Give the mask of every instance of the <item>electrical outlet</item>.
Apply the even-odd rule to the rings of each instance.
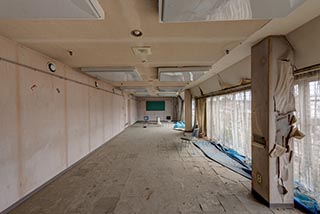
[[[262,177],[260,173],[257,173],[257,183],[262,184]]]

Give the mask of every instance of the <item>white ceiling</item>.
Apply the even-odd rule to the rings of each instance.
[[[139,86],[146,87],[150,95],[158,95],[158,86],[169,87],[182,87],[188,84],[179,82],[162,82],[158,81],[157,67],[188,66],[210,66],[224,56],[227,49],[232,50],[251,35],[266,24],[269,20],[226,21],[171,24],[159,23],[158,8],[158,0],[99,0],[100,4],[105,12],[105,19],[97,21],[87,20],[0,20],[0,34],[16,41],[76,68],[89,67],[113,67],[117,66],[126,67],[135,67],[143,80],[136,82],[114,82],[115,86]],[[151,47],[152,54],[147,56],[137,56],[133,54],[132,47],[146,46]],[[135,29],[142,30],[143,36],[138,38],[132,36],[130,32]],[[73,55],[69,56],[69,50],[73,50]]]

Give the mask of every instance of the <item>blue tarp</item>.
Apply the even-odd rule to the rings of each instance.
[[[179,121],[175,123],[174,124],[173,128],[176,129],[185,129],[185,123],[183,121]]]
[[[294,195],[294,202],[296,207],[300,209],[306,211],[304,212],[315,214],[319,214],[320,212],[320,208],[317,202],[313,197],[308,195],[308,194],[312,192],[308,190],[302,185],[297,182],[295,182]]]
[[[201,150],[204,154],[206,156],[212,160],[217,162],[235,172],[242,175],[248,179],[252,179],[251,175],[252,171],[251,164],[246,163],[247,158],[234,150],[225,147],[220,144],[213,142],[197,141],[192,143]],[[320,210],[319,206],[316,200],[306,194],[308,192],[303,186],[296,182],[295,181],[294,198],[294,203],[296,207],[308,213],[313,214],[319,214]]]
[[[212,143],[204,141],[195,141],[197,142],[193,142],[195,146],[199,148],[207,157],[217,162],[233,171],[240,174],[249,179],[251,179],[251,166],[248,165],[244,163],[242,163],[234,158],[230,157],[230,156],[233,152],[232,153],[229,149],[229,153],[225,152],[225,148],[224,148],[219,144]]]

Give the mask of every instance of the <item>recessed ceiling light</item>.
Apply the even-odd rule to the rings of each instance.
[[[131,33],[131,35],[136,37],[140,37],[144,34],[139,30],[132,30]]]

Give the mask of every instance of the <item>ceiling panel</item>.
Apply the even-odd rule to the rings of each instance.
[[[98,0],[105,13],[105,19],[97,21],[79,20],[39,20],[35,21],[27,20],[0,20],[0,34],[47,55],[63,62],[72,67],[78,68],[85,67],[114,67],[125,66],[136,67],[142,80],[138,82],[142,86],[151,86],[156,90],[158,77],[157,72],[157,67],[174,66],[210,66],[225,55],[226,49],[231,50],[268,22],[268,20],[250,21],[232,21],[171,24],[159,23],[158,8],[158,0]],[[151,47],[151,55],[145,56],[135,56],[132,51],[132,47],[143,46]],[[134,37],[129,33],[135,29],[139,29],[144,34],[141,38]],[[73,55],[69,56],[69,50],[73,50]],[[130,85],[130,82],[124,82],[124,85]],[[180,82],[176,82],[176,86],[181,86]],[[171,81],[170,86],[175,83]]]

